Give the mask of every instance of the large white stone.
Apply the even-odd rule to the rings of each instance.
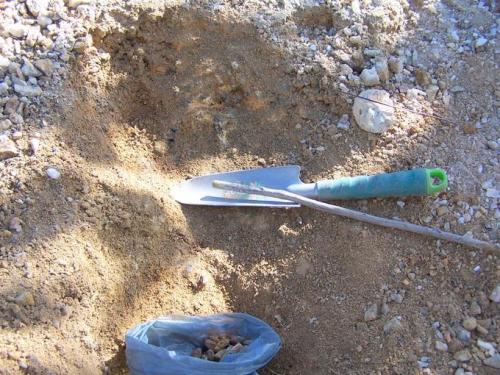
[[[356,122],[363,130],[373,133],[382,133],[388,130],[393,124],[395,120],[394,115],[393,101],[392,100],[387,92],[383,90],[371,89],[363,91],[354,101],[353,110],[353,115]]]

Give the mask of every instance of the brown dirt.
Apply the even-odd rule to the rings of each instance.
[[[21,184],[15,196],[2,198],[2,205],[23,221],[23,233],[0,248],[8,261],[0,271],[1,295],[14,296],[20,288],[33,291],[36,305],[21,308],[17,318],[12,320],[8,303],[1,313],[5,333],[0,342],[11,355],[6,360],[6,373],[15,372],[20,359],[46,373],[93,374],[106,368],[113,374],[126,373],[122,338],[127,329],[144,320],[171,313],[198,314],[233,311],[250,312],[273,325],[283,339],[283,349],[263,374],[416,374],[416,358],[428,354],[429,321],[454,319],[467,296],[469,285],[486,290],[494,285],[486,272],[498,272],[486,255],[466,253],[463,248],[407,234],[373,227],[302,208],[289,210],[192,207],[178,205],[168,194],[171,187],[189,176],[258,166],[258,159],[263,157],[268,165],[301,164],[305,180],[378,172],[407,167],[429,156],[410,141],[383,158],[379,152],[391,139],[377,140],[354,127],[343,138],[329,137],[319,123],[327,116],[335,117],[350,110],[346,99],[320,85],[324,71],[312,76],[312,84],[302,88],[288,68],[289,55],[263,41],[253,26],[224,16],[218,18],[180,8],[160,15],[144,14],[102,38],[94,32],[94,45],[110,55],[89,53],[78,61],[67,85],[65,99],[57,103],[51,127],[46,133],[41,154],[30,162],[31,174],[20,176]],[[348,203],[352,207],[387,217],[397,216],[418,223],[428,214],[430,198],[408,199],[404,210],[399,210],[394,200]],[[403,330],[395,336],[383,334],[384,318],[368,324],[362,321],[365,306],[385,300],[389,291],[406,289],[404,304],[390,304],[389,317],[402,316]],[[419,131],[428,145],[461,136],[461,130],[442,129],[421,121]],[[319,155],[299,143],[305,135],[322,140],[328,151]],[[47,164],[59,167],[62,179],[48,182],[43,169]],[[208,277],[208,285],[199,292],[192,287],[193,278],[202,273]],[[483,264],[484,274],[473,275],[472,266]],[[454,154],[439,155],[445,163],[453,161]],[[30,200],[17,203],[29,189]],[[407,274],[415,273],[419,282],[408,280]],[[190,265],[194,272],[185,274]]]

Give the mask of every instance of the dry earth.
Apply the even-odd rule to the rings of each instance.
[[[312,2],[299,7],[295,2],[226,2],[168,6],[136,1],[101,5],[94,21],[85,23],[89,37],[73,54],[52,94],[26,106],[24,125],[11,129],[20,155],[1,161],[0,204],[0,374],[126,374],[123,337],[127,329],[140,322],[167,314],[207,314],[226,311],[248,312],[270,323],[283,338],[283,349],[261,374],[495,374],[499,371],[485,362],[494,356],[479,346],[478,340],[500,346],[499,307],[492,293],[500,279],[498,256],[408,234],[357,223],[307,209],[218,208],[179,206],[169,195],[169,188],[189,177],[219,171],[277,165],[300,164],[304,181],[429,166],[443,167],[450,176],[450,188],[438,197],[376,200],[338,203],[363,211],[463,233],[493,242],[498,240],[498,105],[495,3],[466,1],[392,1]],[[399,104],[449,118],[448,122],[399,110],[395,126],[381,136],[362,131],[351,118],[348,129],[336,126],[343,114],[351,115],[352,97],[364,88],[358,76],[371,62],[369,48],[404,61],[405,70],[380,83]],[[57,180],[47,177],[47,167],[57,168],[61,175]],[[201,274],[208,281],[200,291],[195,286]],[[482,34],[488,41],[485,47],[474,44]],[[433,86],[439,89],[435,100],[428,99]],[[38,139],[41,145],[34,153],[31,139]],[[474,328],[464,319],[474,317]],[[367,10],[356,13],[356,4]],[[381,16],[377,6],[387,7]]]

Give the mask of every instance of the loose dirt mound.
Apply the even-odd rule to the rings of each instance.
[[[113,373],[126,373],[123,352],[123,334],[130,326],[156,316],[173,313],[205,314],[229,310],[247,312],[271,323],[283,338],[284,348],[265,374],[395,373],[406,374],[414,371],[416,359],[429,348],[429,321],[459,319],[465,283],[491,287],[485,276],[456,271],[487,261],[462,255],[447,257],[454,247],[410,235],[371,227],[305,209],[283,210],[181,207],[169,197],[169,187],[193,175],[265,165],[301,164],[306,170],[305,179],[374,172],[408,165],[426,155],[410,142],[384,159],[362,157],[378,153],[394,134],[380,142],[356,128],[340,136],[324,119],[335,120],[351,108],[346,98],[322,85],[323,69],[309,73],[306,84],[290,66],[287,54],[263,40],[254,26],[234,19],[181,8],[159,14],[143,13],[135,20],[124,19],[119,29],[93,31],[95,50],[79,60],[68,84],[66,101],[60,102],[54,128],[41,155],[61,169],[62,178],[49,184],[41,173],[23,181],[34,193],[29,217],[23,218],[25,231],[16,244],[19,265],[1,293],[15,296],[20,287],[32,290],[36,303],[20,307],[12,303],[5,307],[5,320],[13,310],[19,326],[5,341],[12,352],[37,353],[25,360],[40,371],[62,373],[94,373],[104,368]],[[390,217],[398,208],[394,200],[352,203],[355,208]],[[397,215],[415,223],[425,216],[426,199],[411,199]],[[373,302],[384,308],[385,318],[368,323],[363,320],[364,307]],[[383,333],[384,321],[394,318],[402,323],[392,333]],[[426,128],[421,120],[419,134],[436,134],[436,142],[446,137],[445,133]],[[485,319],[495,310],[484,304]],[[31,272],[29,282],[23,279],[24,272]],[[23,330],[29,330],[31,338],[23,337]],[[198,285],[202,275],[207,285]],[[441,294],[441,286],[450,288]]]

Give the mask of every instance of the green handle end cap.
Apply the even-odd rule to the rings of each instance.
[[[445,171],[439,168],[435,168],[433,169],[426,169],[427,179],[427,193],[429,195],[438,193],[444,190],[448,187],[448,179]]]

